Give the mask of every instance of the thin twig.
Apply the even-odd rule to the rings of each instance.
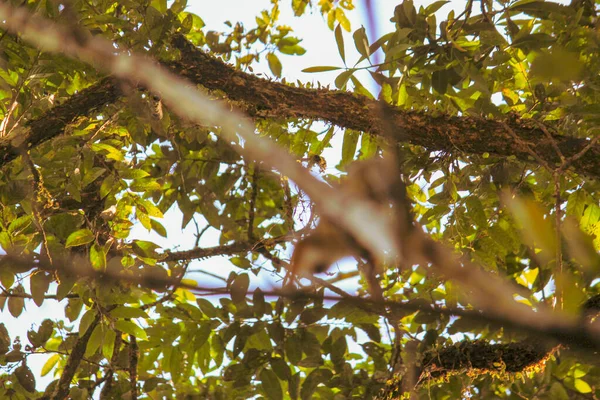
[[[254,240],[254,225],[256,201],[258,193],[259,168],[257,163],[254,163],[253,169],[250,181],[251,187],[249,206],[248,227],[248,240]]]
[[[565,166],[566,161],[567,161],[562,152],[558,146],[557,142],[551,133],[548,131],[546,127],[543,123],[539,121],[534,119],[533,121],[535,122],[545,135],[548,139],[555,150],[561,161],[561,168],[564,164]]]
[[[564,294],[564,280],[561,238],[562,240],[561,227],[561,204],[562,202],[560,194],[560,177],[557,171],[553,174],[554,184],[555,210],[555,247],[556,270],[558,275],[555,279],[556,285],[557,306],[559,310],[563,310]]]
[[[591,139],[589,143],[580,151],[576,154],[571,157],[567,160],[567,164],[571,164],[576,161],[582,157],[591,149],[595,146],[600,139],[600,135],[598,135]]]

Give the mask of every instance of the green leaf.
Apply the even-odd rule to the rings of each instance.
[[[95,237],[92,231],[88,229],[80,229],[70,234],[67,239],[65,245],[66,248],[84,245],[89,243],[93,241]]]
[[[360,135],[360,133],[351,129],[347,129],[344,134],[342,146],[342,157],[340,162],[340,166],[345,167],[349,163],[353,161],[356,153],[356,149]]]
[[[210,323],[205,323],[199,327],[195,335],[194,340],[194,347],[198,349],[199,348],[203,346],[208,340],[210,336],[213,331],[212,327]]]
[[[581,379],[575,379],[574,382],[574,386],[577,391],[581,393],[590,393],[592,390],[591,386],[585,381]]]
[[[87,311],[86,311],[80,320],[79,327],[79,335],[80,337],[84,335],[94,320],[97,314],[96,310],[92,309],[91,309]]]
[[[549,399],[556,400],[569,400],[569,396],[564,386],[559,382],[553,382],[548,393],[549,395]]]
[[[125,333],[137,337],[135,338],[146,340],[147,336],[146,332],[140,327],[132,321],[121,320],[117,320],[114,324],[114,328]]]
[[[290,399],[294,400],[298,399],[300,392],[300,372],[299,372],[295,374],[288,380],[288,392],[290,395]]]
[[[332,377],[332,372],[329,370],[320,368],[312,371],[307,377],[302,385],[301,392],[301,400],[308,400],[312,398],[313,394],[317,388],[319,384],[326,382]]]
[[[27,391],[31,393],[35,393],[35,385],[36,387],[35,377],[32,371],[24,363],[15,369],[14,374],[16,377],[19,384]]]
[[[92,168],[90,171],[86,172],[86,173],[82,180],[81,186],[84,188],[93,182],[101,176],[106,172],[106,168]]]
[[[143,310],[139,308],[124,306],[118,306],[110,312],[111,316],[118,318],[139,318],[150,319],[149,315]]]
[[[349,69],[339,74],[336,78],[334,83],[335,83],[336,88],[342,90],[346,88],[346,85],[348,81],[352,75],[355,71],[355,69]]]
[[[323,72],[324,72],[342,69],[340,67],[332,66],[318,66],[314,67],[309,67],[302,70],[302,72],[308,73]]]
[[[567,216],[573,216],[579,221],[583,214],[586,206],[586,202],[587,198],[586,194],[584,190],[576,190],[568,196],[566,212]]]
[[[35,303],[39,307],[44,302],[45,296],[48,291],[51,280],[50,274],[42,271],[38,271],[32,275],[30,279],[30,291],[32,296]]]
[[[10,289],[14,283],[15,281],[15,273],[7,268],[0,268],[0,282],[5,289]]]
[[[273,74],[277,77],[281,77],[282,69],[282,65],[278,57],[273,53],[268,53],[267,56],[266,55],[269,67]]]
[[[544,218],[544,213],[537,204],[530,200],[506,196],[506,201],[509,207],[516,219],[520,224],[523,230],[523,235],[527,243],[531,246],[536,246],[543,250],[546,258],[553,257],[556,244],[554,233],[554,228],[548,218]]]
[[[106,268],[106,254],[103,248],[97,244],[93,244],[90,249],[90,261],[92,266],[94,270],[103,272]]]
[[[291,377],[291,370],[289,366],[282,357],[274,357],[270,359],[270,364],[273,370],[276,374],[281,380],[289,380]]]
[[[124,153],[118,149],[108,144],[104,143],[95,143],[90,145],[90,148],[95,152],[105,155],[106,158],[111,159],[117,161],[122,161],[124,158]]]
[[[215,318],[217,315],[217,310],[211,302],[206,299],[198,297],[196,301],[201,310],[207,317],[211,318]]]
[[[370,54],[370,50],[365,28],[362,27],[354,32],[353,37],[355,46],[357,50],[363,58],[368,58]]]
[[[271,400],[279,400],[283,399],[283,391],[279,380],[276,374],[272,370],[268,369],[263,369],[260,374],[261,386],[267,398]]]
[[[124,179],[141,179],[149,176],[150,174],[144,170],[140,169],[134,169],[130,168],[128,169],[120,170],[119,172],[119,176]]]
[[[155,259],[159,259],[163,256],[155,251],[161,247],[152,242],[140,240],[134,240],[132,244],[132,249],[135,254],[139,256],[149,258]]]
[[[31,225],[32,221],[32,219],[30,215],[24,215],[12,221],[11,222],[8,227],[8,232],[12,234],[13,235],[15,235],[19,233],[24,230]]]
[[[239,303],[245,300],[245,299],[249,285],[249,278],[248,274],[244,273],[237,276],[235,278],[231,284],[230,288],[231,298],[234,303]]]
[[[131,191],[136,192],[146,192],[157,191],[161,189],[161,185],[152,178],[145,178],[143,179],[135,180],[129,187]]]
[[[104,328],[102,324],[98,324],[94,329],[87,344],[85,352],[85,357],[90,357],[96,353],[102,343],[104,336]]]
[[[568,51],[558,48],[554,48],[549,52],[545,52],[536,57],[531,64],[530,75],[535,78],[535,82],[546,82],[553,79],[566,82],[579,80],[582,69],[584,65],[579,58],[579,54]]]
[[[589,232],[594,225],[600,221],[600,207],[594,204],[589,204],[586,208],[580,221],[580,225],[582,230]]]
[[[106,330],[104,339],[102,343],[102,355],[107,359],[111,359],[114,349],[116,334],[115,330],[109,329],[107,330]]]
[[[426,15],[432,15],[436,13],[439,9],[449,2],[448,0],[439,0],[441,1],[436,1],[426,7],[425,12]]]
[[[137,200],[136,198],[136,203],[137,207],[141,209],[144,213],[152,217],[157,218],[163,218],[164,216],[161,210],[157,207],[151,202],[147,200],[139,198]]]
[[[483,228],[487,227],[488,223],[487,217],[484,210],[483,206],[480,200],[473,196],[469,196],[466,200],[466,204],[468,208],[469,214],[473,220],[479,228]]]
[[[16,318],[21,314],[24,308],[25,304],[23,297],[10,297],[8,300],[8,308],[11,315]],[[24,289],[22,285],[18,285],[13,291],[14,294],[23,294],[25,293]]]
[[[297,364],[301,360],[302,354],[302,350],[301,343],[297,335],[292,335],[286,339],[284,346],[285,354],[289,361],[293,364]]]
[[[431,76],[432,87],[440,94],[444,94],[446,93],[449,80],[448,72],[445,70],[439,70],[433,72]]]
[[[253,310],[255,314],[255,316],[259,318],[263,316],[265,313],[266,307],[264,295],[260,288],[258,288],[254,291],[253,296]]]
[[[345,53],[345,48],[342,30],[340,24],[338,24],[335,29],[335,38],[338,50],[338,51],[343,62],[346,64]]]
[[[100,192],[99,193],[101,198],[104,198],[114,189],[115,179],[113,175],[108,175],[103,181],[100,188]]]
[[[167,238],[167,232],[165,227],[159,222],[153,219],[149,221],[152,229],[153,230],[161,236]]]
[[[44,364],[41,370],[40,375],[43,376],[47,375],[56,365],[60,359],[60,355],[59,354],[55,354],[48,358],[48,359]]]
[[[377,140],[375,136],[368,133],[363,133],[361,136],[360,160],[367,159],[373,157],[376,153],[378,148],[378,144]]]

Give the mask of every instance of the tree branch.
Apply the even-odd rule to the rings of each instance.
[[[585,139],[557,135],[547,136],[534,121],[520,120],[514,117],[500,122],[467,116],[459,117],[444,115],[434,115],[430,112],[420,112],[401,110],[363,96],[347,92],[318,89],[299,88],[267,80],[236,70],[231,66],[211,57],[194,46],[181,35],[175,35],[172,44],[181,51],[181,59],[168,65],[173,71],[211,90],[221,90],[231,99],[239,102],[238,106],[253,117],[266,118],[308,118],[328,121],[338,126],[382,136],[390,136],[386,130],[386,122],[376,110],[382,106],[390,124],[396,129],[390,134],[395,141],[423,146],[428,150],[480,155],[490,153],[500,156],[515,156],[523,161],[533,161],[529,152],[506,131],[506,125],[523,141],[535,144],[536,151],[545,162],[552,164],[561,164],[557,148],[564,157],[571,157],[572,166],[579,174],[600,178],[600,146]]]
[[[85,353],[86,348],[93,331],[99,323],[102,317],[102,313],[98,313],[95,318],[82,336],[78,338],[68,358],[62,374],[54,392],[50,399],[53,400],[59,400],[66,399],[69,393],[71,383],[78,369],[80,363]]]
[[[181,35],[175,35],[172,44],[181,51],[181,60],[165,64],[174,72],[210,89],[223,91],[231,100],[239,102],[238,106],[253,117],[266,118],[308,118],[328,121],[338,126],[380,135],[384,134],[383,122],[374,111],[381,103],[353,93],[323,89],[310,89],[294,87],[260,78],[237,70],[197,49]],[[556,148],[571,162],[571,167],[578,173],[595,178],[600,178],[600,147],[596,141],[558,135],[548,137],[535,123],[515,119],[499,122],[466,116],[460,117],[402,110],[384,105],[391,122],[396,128],[392,134],[395,141],[422,146],[431,151],[442,151],[475,154],[491,153],[500,156],[515,156],[523,161],[531,161],[531,154],[506,131],[506,125],[522,140],[535,144],[537,154],[549,164],[561,164]],[[117,100],[121,93],[116,79],[108,77],[74,95],[61,105],[55,107],[5,138],[0,138],[0,167],[18,156],[17,146],[25,144],[28,149],[62,134],[66,126],[83,116]]]
[[[561,346],[553,346],[543,341],[530,339],[518,342],[503,344],[492,344],[486,341],[463,341],[447,347],[430,351],[425,354],[416,375],[418,379],[416,386],[442,382],[449,376],[458,372],[468,373],[487,374],[504,376],[511,373],[522,373],[544,365],[547,360],[559,350]],[[375,398],[379,400],[395,399],[400,398],[406,390],[401,383],[402,375],[397,375],[392,379],[388,381],[382,393]]]
[[[288,242],[308,231],[310,229],[303,229],[301,230],[273,238],[269,238],[255,241],[237,242],[232,244],[217,246],[206,248],[196,248],[188,250],[167,252],[167,256],[161,261],[178,261],[200,259],[223,255],[229,255],[247,252],[255,250],[261,247],[272,246],[276,244]]]

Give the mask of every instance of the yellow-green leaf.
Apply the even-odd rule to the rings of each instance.
[[[72,247],[84,245],[89,243],[94,240],[94,234],[88,229],[81,229],[74,232],[69,235],[66,241],[65,247]]]
[[[282,69],[282,65],[278,57],[273,53],[268,53],[267,55],[267,59],[269,66],[269,67],[273,74],[277,77],[281,77]]]
[[[345,65],[346,64],[345,55],[345,48],[342,30],[340,25],[339,23],[335,29],[335,38],[338,50],[338,51]]]
[[[340,67],[332,66],[314,66],[316,67],[311,67],[303,69],[302,72],[308,73],[323,72],[324,72],[342,69]]]
[[[59,354],[55,354],[48,358],[48,359],[43,366],[40,373],[42,377],[46,375],[53,369],[60,359],[60,355]]]
[[[575,379],[574,382],[574,386],[577,391],[581,393],[590,393],[592,390],[589,384],[585,381],[581,379]]]
[[[145,331],[135,323],[131,321],[119,320],[114,323],[114,328],[128,334],[135,336],[135,337],[143,340],[147,339],[147,335]]]

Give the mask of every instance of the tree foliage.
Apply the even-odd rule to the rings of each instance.
[[[207,31],[201,15],[191,14],[181,0],[73,1],[32,0],[0,4],[0,114],[0,308],[16,318],[50,301],[61,311],[33,326],[24,339],[16,337],[9,324],[0,324],[0,398],[264,399],[435,398],[597,398],[600,394],[598,323],[593,321],[600,307],[600,187],[599,103],[600,33],[597,6],[590,0],[575,0],[569,5],[540,1],[467,1],[465,8],[441,17],[442,0],[421,8],[404,0],[390,17],[396,28],[369,42],[370,27],[351,27],[346,13],[355,12],[352,0],[272,2],[270,9],[258,12],[254,27],[231,22],[226,32]],[[300,19],[313,9],[321,13],[339,50],[340,64],[307,68],[310,74],[336,70],[335,89],[281,80],[287,55],[303,56],[302,40],[279,20],[280,7],[290,7]],[[190,271],[198,260],[227,257],[232,273],[216,268],[206,271],[222,284],[208,285]],[[168,248],[131,234],[136,224],[167,240]],[[357,264],[350,272],[331,267],[326,275],[314,274],[347,255]],[[182,230],[196,226],[196,247],[178,248]],[[372,94],[356,73],[367,69],[380,90]],[[222,109],[193,110],[194,100],[208,97]],[[252,73],[258,61],[267,64],[273,76],[269,80]],[[216,239],[214,246],[199,246],[203,235],[209,228]],[[37,354],[47,354],[45,364],[36,370],[32,365]],[[282,283],[280,290],[261,285],[265,277]],[[44,389],[35,382],[47,374],[56,378]],[[144,56],[137,70],[127,64],[134,54]],[[147,74],[152,66],[161,65],[156,83]],[[355,46],[360,59],[349,59],[349,46]],[[255,135],[242,136],[250,119]],[[331,148],[335,136],[342,136],[340,148]],[[223,104],[239,113],[222,114]],[[337,166],[324,154],[337,154]]]

